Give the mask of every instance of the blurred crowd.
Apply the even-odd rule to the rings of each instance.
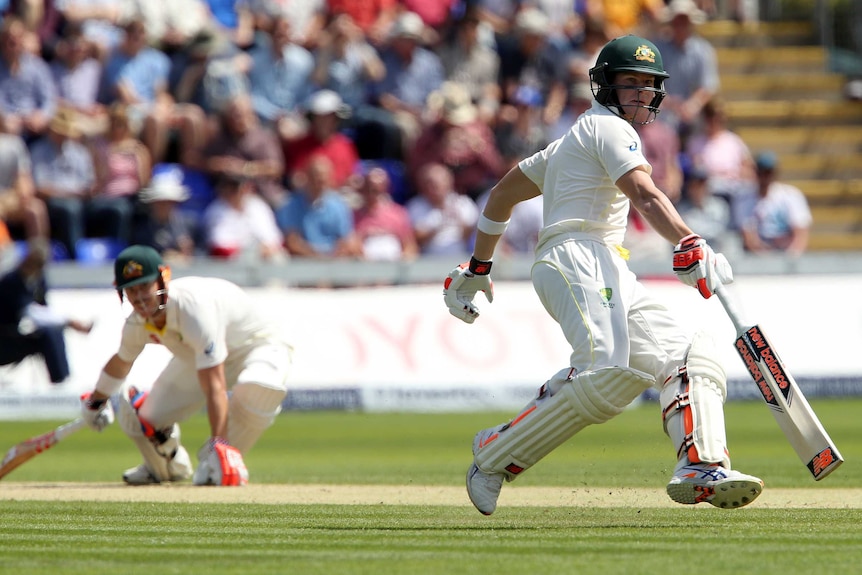
[[[277,262],[292,258],[410,259],[423,254],[469,254],[475,225],[489,187],[516,163],[562,135],[593,100],[588,74],[602,45],[616,36],[635,32],[657,43],[670,76],[659,121],[638,128],[657,183],[699,233],[718,247],[737,241],[745,250],[804,252],[811,216],[801,191],[778,181],[778,158],[767,150],[752,150],[727,127],[715,50],[697,31],[697,25],[717,16],[713,0],[135,0],[0,0],[0,245],[50,238],[54,259],[92,258],[94,240],[109,255],[132,242],[152,245],[169,260],[206,255],[227,259],[251,256]],[[504,239],[506,251],[531,253],[542,224],[541,198],[519,205]],[[627,244],[633,254],[672,250],[633,214]],[[748,1],[728,2],[734,19],[746,20]]]

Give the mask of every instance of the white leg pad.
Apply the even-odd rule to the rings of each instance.
[[[242,453],[246,454],[258,440],[262,434],[274,421],[276,416],[280,413],[282,402],[286,394],[283,389],[276,389],[251,383],[243,383],[235,386],[232,391],[229,404],[228,427],[228,442]]]
[[[143,456],[145,465],[155,478],[162,482],[171,481],[178,481],[190,477],[193,471],[191,461],[187,452],[180,442],[180,427],[176,424],[160,431],[158,443],[153,441],[145,435],[137,412],[130,403],[128,397],[128,391],[124,390],[119,396],[119,408],[118,423],[122,429],[138,448]]]
[[[535,400],[531,401],[517,417],[510,422],[483,434],[475,450],[475,463],[483,471],[490,473],[504,473],[509,481],[537,462],[586,426],[605,422],[622,412],[627,405],[656,382],[647,374],[630,368],[608,367],[573,375],[573,369],[563,370],[541,387]]]
[[[692,463],[720,463],[730,469],[725,430],[724,407],[727,390],[724,368],[715,360],[717,356],[713,341],[705,334],[698,332],[693,338],[687,357],[685,370],[665,386],[660,395],[665,430],[677,448],[677,455],[681,465]]]

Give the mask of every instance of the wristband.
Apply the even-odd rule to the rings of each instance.
[[[102,371],[100,374],[95,387],[95,390],[107,396],[110,396],[117,392],[122,386],[126,378],[115,378]]]
[[[472,256],[469,265],[469,271],[475,275],[487,275],[490,273],[492,265],[492,261],[486,261],[480,260]]]
[[[479,216],[477,228],[480,231],[489,235],[502,235],[506,229],[510,221],[500,222],[489,219],[483,213]]]

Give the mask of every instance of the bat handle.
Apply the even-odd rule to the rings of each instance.
[[[743,322],[741,315],[731,295],[728,293],[725,285],[720,285],[715,288],[714,292],[718,297],[727,314],[734,326],[738,335],[742,334],[746,331],[747,327]]]

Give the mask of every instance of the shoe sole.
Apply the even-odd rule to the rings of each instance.
[[[478,467],[474,463],[469,467],[466,477],[466,488],[469,498],[471,502],[478,511],[484,515],[489,516],[493,513],[494,510],[487,512],[481,509],[475,500],[474,501],[473,494],[471,488],[471,477],[478,471]]]
[[[763,486],[761,482],[756,480],[736,478],[738,479],[727,479],[715,482],[711,485],[699,485],[689,482],[672,483],[667,485],[667,493],[672,500],[681,504],[695,504],[703,502],[707,502],[716,507],[724,509],[732,509],[744,507],[752,502],[761,494]]]

